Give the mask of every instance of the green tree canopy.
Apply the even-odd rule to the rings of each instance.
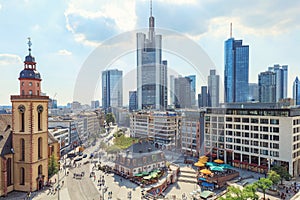
[[[262,190],[263,192],[264,198],[265,200],[265,193],[267,189],[271,188],[272,184],[273,185],[272,181],[268,178],[260,178],[260,180],[258,180],[258,181],[254,183],[257,187],[258,188]]]
[[[246,188],[241,188],[233,186],[229,186],[227,190],[229,190],[228,191],[225,196],[226,197],[221,197],[218,199],[223,200],[256,200],[258,199],[258,195],[256,194],[256,190],[257,186],[253,184],[250,184],[245,187]]]
[[[107,113],[106,116],[106,122],[107,124],[114,123],[115,123],[115,117],[113,113]]]
[[[286,179],[284,180],[288,180],[292,177],[291,176],[287,170],[287,168],[282,166],[277,165],[273,167],[272,166],[272,170],[276,172],[278,175],[279,173],[281,184],[283,184],[283,180]]]
[[[279,183],[281,178],[279,174],[275,171],[274,170],[270,170],[268,173],[268,178],[272,181],[273,185],[274,186],[275,186]]]
[[[56,158],[55,154],[52,154],[49,161],[48,172],[48,177],[51,177],[58,172],[58,165],[57,156]]]

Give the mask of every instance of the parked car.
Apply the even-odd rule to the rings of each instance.
[[[73,161],[76,162],[83,160],[82,159],[82,157],[78,157],[80,158],[77,158]]]
[[[80,156],[84,155],[82,154],[84,153],[80,151],[78,154]]]
[[[84,153],[83,158],[86,158],[87,156],[87,154],[85,154]]]

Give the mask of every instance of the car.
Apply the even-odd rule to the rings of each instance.
[[[82,159],[82,157],[78,157],[80,158],[77,158],[73,161],[76,162],[83,160]]]
[[[94,154],[92,152],[90,155],[90,158],[93,158],[94,156]]]
[[[87,154],[85,154],[84,153],[83,158],[86,158],[87,156]]]
[[[84,153],[80,151],[78,154],[80,156],[84,155],[82,154]]]

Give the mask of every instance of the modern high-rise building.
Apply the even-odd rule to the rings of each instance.
[[[191,103],[191,79],[187,77],[179,77],[174,79],[175,93],[175,107],[178,108],[191,108],[192,104]]]
[[[261,72],[258,76],[259,97],[259,101],[265,103],[277,102],[276,101],[276,75],[275,73],[270,71],[265,71],[267,72]]]
[[[213,107],[219,107],[219,75],[216,75],[216,70],[210,70],[210,75],[208,77],[208,106]]]
[[[137,92],[135,91],[129,91],[129,111],[132,111],[137,110]]]
[[[259,88],[257,83],[249,83],[248,87],[249,89],[249,95],[248,100],[251,101],[258,101],[259,99]]]
[[[191,82],[190,84],[191,86],[191,105],[194,106],[196,105],[196,97],[195,99],[196,91],[196,75],[190,75],[186,77],[189,78]]]
[[[300,105],[300,82],[297,76],[293,84],[293,98],[295,102],[295,105]]]
[[[169,84],[170,84],[169,88],[170,86],[170,92],[169,90],[170,94],[170,98],[169,96],[170,100],[170,105],[174,105],[175,103],[175,79],[174,75],[170,75],[170,79],[168,80],[170,80]]]
[[[225,41],[225,58],[224,56],[225,62],[224,81],[225,93],[225,97],[224,101],[228,103],[235,102],[246,102],[248,97],[249,62],[249,45],[242,45],[242,40],[236,40],[231,37]]]
[[[141,32],[137,33],[137,87],[138,109],[145,109],[166,110],[168,102],[167,99],[167,61],[162,61],[162,36],[155,33],[154,21],[154,17],[152,15],[152,8],[151,10],[149,20],[149,27],[148,38],[146,38],[146,34],[142,33]]]
[[[203,86],[201,87],[201,91],[200,98],[198,95],[199,107],[207,107],[208,105],[208,99],[207,86]]]
[[[100,105],[99,100],[94,100],[96,101],[91,101],[91,108],[94,109],[99,108]]]
[[[283,65],[281,66],[277,64],[272,67],[269,67],[268,70],[274,72],[276,75],[276,101],[280,101],[278,100],[283,99],[287,98],[288,84],[288,67],[287,65]]]
[[[122,107],[123,103],[123,94],[122,71],[116,69],[112,70],[107,70],[102,72],[102,108],[107,109],[111,107]]]

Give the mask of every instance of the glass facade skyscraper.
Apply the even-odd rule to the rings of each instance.
[[[275,103],[276,101],[276,75],[275,73],[270,71],[265,71],[267,72],[261,72],[258,76],[259,97],[259,102],[268,103]]]
[[[138,109],[145,109],[166,110],[168,102],[167,99],[167,61],[162,61],[162,36],[155,34],[154,22],[154,18],[151,13],[149,20],[149,27],[148,38],[146,38],[146,34],[142,33],[137,33],[137,95]]]
[[[288,82],[288,66],[286,65],[281,66],[277,64],[272,67],[269,67],[268,70],[274,72],[276,77],[276,100],[277,102],[281,99],[287,98]]]
[[[106,110],[111,107],[122,107],[123,103],[123,92],[122,75],[122,71],[120,71],[116,69],[112,70],[107,70],[102,72],[102,107]]]
[[[208,77],[208,92],[207,90],[208,96],[208,106],[211,107],[219,107],[219,75],[216,75],[216,70],[210,70],[210,75]]]
[[[190,82],[191,86],[191,105],[194,106],[196,105],[196,101],[195,97],[196,93],[196,75],[188,75],[190,76],[186,76],[190,79],[191,83]]]
[[[136,110],[137,108],[137,92],[135,91],[129,91],[129,110],[130,112]]]
[[[293,84],[293,98],[295,102],[295,105],[300,105],[300,82],[297,76]]]
[[[225,41],[225,53],[224,57],[225,61],[224,80],[225,94],[225,102],[231,103],[232,102],[246,102],[248,97],[249,62],[249,45],[242,45],[242,40],[234,40],[234,38],[230,38]]]

